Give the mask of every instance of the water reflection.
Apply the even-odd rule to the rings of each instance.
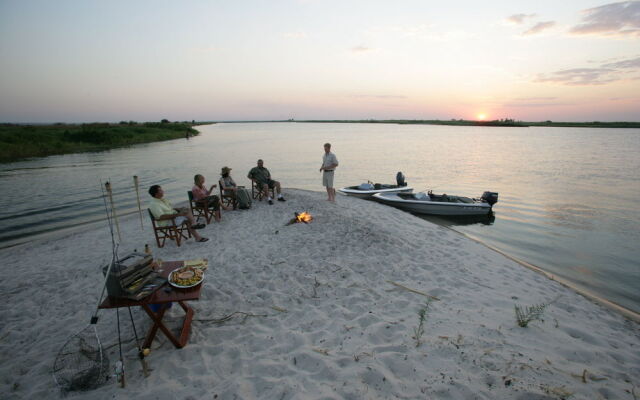
[[[449,227],[476,225],[493,225],[496,219],[495,212],[493,212],[488,215],[479,215],[457,216],[443,216],[427,215],[413,214],[420,218],[439,225]]]
[[[562,227],[569,227],[575,229],[591,230],[595,222],[597,222],[597,218],[602,217],[601,211],[587,205],[574,203],[556,204],[549,204],[545,205],[546,216],[545,216],[549,223]]]

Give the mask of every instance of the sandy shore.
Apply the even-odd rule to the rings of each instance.
[[[127,388],[121,389],[112,381],[92,392],[69,392],[68,398],[205,399],[419,399],[635,399],[640,397],[640,326],[492,250],[451,231],[384,205],[339,196],[337,205],[324,201],[326,194],[299,190],[286,190],[288,201],[270,206],[262,201],[249,211],[225,212],[221,224],[214,223],[200,232],[212,240],[203,244],[191,240],[179,248],[172,243],[157,250],[146,218],[143,232],[136,214],[120,221],[123,238],[120,255],[150,243],[155,256],[167,260],[209,258],[209,265],[200,301],[191,303],[196,312],[189,344],[179,351],[159,332],[147,361],[152,369],[150,377],[143,378],[128,318],[122,322],[125,345]],[[1,399],[55,398],[60,394],[51,374],[54,358],[69,336],[86,327],[100,295],[102,280],[100,268],[110,260],[110,239],[106,226],[61,238],[0,250],[3,266],[0,343]],[[101,311],[97,330],[113,364],[118,357],[114,310]],[[513,306],[549,303],[541,321],[532,321],[526,329],[517,326]],[[316,219],[310,224],[285,225],[296,211],[309,211]],[[419,347],[415,332],[419,325],[418,314],[429,298],[425,294],[439,298],[429,303]],[[150,327],[150,319],[138,308],[133,313],[140,336]],[[166,318],[176,327],[183,315],[179,307],[173,307]],[[210,322],[235,312],[254,314],[246,319],[240,314],[223,323]]]

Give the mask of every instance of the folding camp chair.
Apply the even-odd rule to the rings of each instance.
[[[233,194],[225,194],[225,192],[223,189],[223,184],[222,180],[219,180],[218,187],[219,185],[221,203],[226,207],[228,207],[232,206],[234,210],[237,208],[238,204],[237,197]]]
[[[209,224],[214,216],[215,212],[213,205],[209,204],[208,200],[204,200],[198,201],[194,200],[192,191],[188,191],[189,203],[192,215],[197,219],[203,216],[207,224]]]
[[[259,190],[256,181],[252,179],[251,181],[252,183],[252,198],[254,199],[258,199],[258,201],[263,201],[261,200],[265,197],[263,191]],[[269,189],[272,198],[275,198],[275,187],[270,187]]]
[[[164,220],[172,222],[168,225],[164,226],[158,226],[156,223],[156,219],[149,208],[148,211],[152,224],[157,244],[160,249],[164,246],[166,239],[175,240],[177,246],[179,247],[182,239],[186,240],[191,237],[191,233],[188,228],[187,221],[185,221],[179,226],[176,225],[175,217],[170,220]]]

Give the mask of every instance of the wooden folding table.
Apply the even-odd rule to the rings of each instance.
[[[150,295],[143,299],[138,301],[121,298],[108,297],[100,304],[99,308],[103,309],[114,308],[131,307],[138,306],[142,307],[153,322],[153,324],[146,336],[143,348],[149,348],[159,328],[169,340],[173,343],[176,348],[181,348],[185,346],[188,341],[191,325],[194,313],[193,309],[185,303],[194,300],[199,300],[202,284],[189,288],[176,288],[166,283]],[[167,308],[167,304],[172,302],[177,302],[186,313],[178,338],[164,325],[162,320]],[[161,269],[155,269],[162,276],[167,278],[171,271],[184,265],[183,261],[162,262]],[[151,308],[152,303],[161,305],[160,309],[155,313]]]

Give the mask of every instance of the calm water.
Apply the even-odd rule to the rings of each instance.
[[[255,123],[251,124],[222,124],[200,127],[202,134],[196,138],[144,145],[104,152],[57,156],[9,164],[0,165],[0,248],[27,241],[47,233],[103,220],[100,181],[111,180],[119,214],[137,210],[132,175],[139,175],[143,207],[147,202],[146,188],[155,183],[163,185],[169,199],[175,202],[185,200],[194,173],[203,173],[210,183],[217,181],[221,166],[228,165],[239,184],[250,184],[244,176],[260,157],[275,177],[285,186],[322,191],[319,169],[323,143],[330,141],[340,162],[336,180],[336,188],[368,181],[393,182],[397,171],[403,171],[414,189],[478,197],[485,190],[500,192],[494,220],[436,220],[520,259],[529,262],[626,307],[640,312],[640,227],[640,129],[450,127],[359,124]]]

